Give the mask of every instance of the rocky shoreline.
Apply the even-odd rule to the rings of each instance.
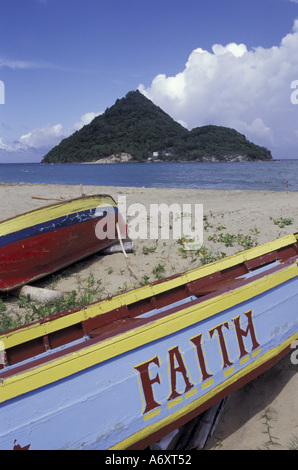
[[[130,163],[157,163],[162,162],[169,163],[173,162],[178,163],[187,163],[218,162],[237,162],[252,161],[247,155],[242,155],[228,156],[230,155],[225,156],[220,159],[214,156],[208,157],[204,157],[200,160],[185,160],[181,159],[175,160],[164,160],[154,157],[150,157],[145,161],[142,162],[134,158],[131,154],[127,153],[120,153],[122,154],[113,155],[106,157],[93,161],[86,162],[82,162],[82,164],[107,164]],[[259,161],[267,161],[259,159]],[[266,160],[271,161],[273,160]],[[258,160],[253,160],[254,161]]]

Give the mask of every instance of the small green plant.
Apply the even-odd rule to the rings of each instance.
[[[293,436],[293,437],[290,444],[289,450],[298,450],[298,438],[297,436]]]
[[[203,265],[216,261],[225,257],[226,255],[226,253],[222,252],[216,253],[218,254],[213,253],[213,252],[203,245],[202,246],[199,251],[198,249],[198,254],[200,258],[201,264]]]
[[[208,237],[208,241],[210,241],[224,243],[226,247],[233,246],[233,244],[237,237],[234,235],[228,233],[224,234],[222,232],[217,235],[217,234]]]
[[[91,303],[96,295],[98,295],[99,291],[101,291],[102,287],[102,282],[100,279],[96,280],[93,275],[94,274],[90,274],[86,282],[86,286],[79,285],[79,291],[81,302],[83,303],[87,301],[86,303]]]
[[[177,239],[177,243],[183,246],[188,243],[190,243],[194,242],[194,239],[188,236],[182,236],[182,237]]]
[[[291,218],[283,218],[281,217],[277,219],[272,219],[274,218],[270,217],[270,220],[273,220],[273,223],[281,228],[285,228],[283,227],[293,224],[293,219]]]
[[[239,245],[244,247],[245,250],[256,246],[258,245],[258,241],[257,240],[253,240],[250,235],[245,235],[238,233],[237,240],[237,241]]]
[[[208,230],[208,228],[212,227],[212,226],[208,220],[208,219],[207,215],[203,215],[203,218],[204,230]],[[212,217],[212,214],[211,215]]]
[[[60,301],[49,302],[44,304],[36,304],[32,302],[29,295],[25,296],[19,296],[18,304],[19,308],[24,309],[25,313],[23,317],[23,321],[17,325],[12,325],[10,328],[31,322],[59,312],[68,310],[84,306],[92,302],[101,289],[101,280],[95,280],[94,276],[90,274],[84,286],[79,284],[78,291],[73,290],[68,294],[64,300]],[[1,328],[3,328],[2,321],[1,323]]]
[[[21,322],[19,321],[14,320],[7,315],[6,315],[2,312],[0,312],[0,332],[2,332],[13,329],[21,325]]]
[[[6,307],[4,302],[1,298],[0,300],[0,314],[6,310]]]
[[[147,254],[155,252],[157,247],[155,246],[156,247],[151,247],[143,246],[142,250],[144,255],[149,255]]]
[[[156,278],[158,279],[162,279],[163,275],[164,277],[165,269],[165,265],[159,264],[152,270],[154,271],[152,271]]]
[[[150,278],[146,275],[144,275],[141,280],[140,282],[141,286],[142,286],[146,285],[150,283]]]
[[[178,248],[178,252],[181,254],[183,259],[186,259],[188,256],[188,251],[183,248]]]
[[[278,438],[274,436],[273,437],[272,431],[273,427],[270,423],[274,420],[273,413],[273,411],[269,408],[267,408],[264,412],[264,414],[259,418],[264,420],[264,424],[266,428],[264,432],[268,437],[267,441],[263,443],[264,447],[269,450],[271,447],[269,446],[276,446],[281,445],[277,442]]]
[[[226,247],[232,247],[237,241],[238,245],[245,247],[244,248],[244,249],[248,249],[254,247],[258,245],[258,241],[257,240],[253,240],[251,236],[250,235],[246,235],[239,233],[237,235],[228,233],[225,233],[225,234],[221,232],[221,233],[208,236],[208,241],[223,243]],[[250,230],[254,233],[259,233],[257,229],[252,229]]]
[[[36,305],[31,301],[29,296],[20,296],[18,303],[19,307],[25,309],[26,313],[24,317],[25,323],[26,323],[43,318],[47,316],[52,315],[61,311],[67,310],[82,306],[92,301],[92,297],[85,292],[79,299],[77,292],[74,290],[72,290],[63,301],[59,301],[49,302],[45,304],[40,304]]]
[[[6,312],[6,307],[5,303],[2,298],[1,300],[0,298],[0,332],[6,331],[17,327],[20,326],[21,322],[17,319],[12,319]]]

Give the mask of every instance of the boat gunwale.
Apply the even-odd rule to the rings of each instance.
[[[138,287],[117,295],[79,307],[60,312],[10,330],[5,331],[0,334],[0,341],[4,341],[20,335],[24,336],[27,332],[29,336],[27,340],[17,341],[7,347],[11,347],[59,330],[97,316],[105,314],[114,309],[161,294],[172,288],[179,287],[191,282],[234,267],[241,264],[279,249],[289,247],[298,242],[298,232],[257,247],[255,247],[219,260],[182,273],[175,274],[169,277],[158,280],[145,286]],[[140,292],[144,294],[137,297]],[[259,254],[260,248],[264,249]],[[271,247],[277,243],[277,247]],[[199,271],[201,275],[196,275]],[[173,281],[175,285],[171,287]],[[38,333],[38,329],[43,330]],[[93,312],[94,308],[98,311]],[[255,257],[252,255],[258,253]]]
[[[75,198],[67,199],[62,199],[56,202],[51,204],[47,204],[22,213],[19,213],[11,217],[9,217],[5,219],[1,219],[0,222],[0,226],[1,228],[1,224],[8,222],[21,217],[36,213],[36,212],[51,208],[52,207],[59,206],[63,204],[67,204],[84,199],[85,200],[100,197],[104,197],[112,199],[116,206],[117,204],[115,200],[111,195],[107,194],[95,194],[93,195],[83,195]]]

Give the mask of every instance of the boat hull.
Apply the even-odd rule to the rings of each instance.
[[[273,244],[274,249],[282,247],[283,252],[269,251],[269,247],[255,249],[150,286],[146,286],[73,312],[69,315],[63,314],[3,334],[0,339],[12,364],[0,369],[0,400],[1,414],[0,449],[24,448],[35,449],[142,449],[189,420],[270,367],[284,355],[298,337],[297,303],[298,293],[297,240],[293,237],[292,246],[287,249],[286,241]],[[58,341],[64,330],[73,335],[58,346]],[[253,270],[240,275],[240,260]],[[189,297],[178,300],[177,295],[181,286]],[[159,308],[150,307],[153,298],[160,301]],[[239,273],[232,279],[224,276],[231,274],[231,268]],[[214,288],[221,275],[222,289]],[[172,300],[169,305],[165,300],[170,291]],[[39,350],[42,344],[46,346],[42,354]],[[289,259],[284,260],[287,251],[291,254]],[[145,309],[146,298],[150,301]],[[31,350],[23,347],[30,344]],[[78,334],[81,325],[83,333]]]
[[[12,290],[34,280],[41,278],[105,248],[118,239],[115,225],[118,221],[118,210],[115,202],[110,196],[89,196],[45,207],[0,223],[0,291]],[[113,231],[109,233],[109,237],[103,237],[99,239],[96,235],[97,224],[104,219],[107,225],[113,227]]]

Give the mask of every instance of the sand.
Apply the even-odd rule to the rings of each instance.
[[[152,212],[152,204],[179,204],[183,213],[184,204],[203,204],[204,224],[204,236],[203,243],[211,259],[232,254],[245,248],[234,240],[232,246],[227,246],[219,240],[226,234],[241,235],[242,242],[246,236],[252,245],[265,243],[288,234],[298,231],[298,192],[281,193],[265,191],[231,191],[136,188],[84,186],[82,191],[86,194],[110,194],[117,201],[119,197],[126,197],[126,208],[138,203],[146,208],[149,223],[149,217]],[[207,448],[215,450],[228,449],[238,450],[245,449],[283,449],[298,448],[298,405],[297,400],[298,378],[298,365],[292,365],[289,354],[274,367],[252,382],[230,396],[223,415],[212,438],[208,440]],[[106,297],[140,285],[144,281],[154,281],[157,275],[167,276],[200,266],[201,260],[200,255],[183,251],[181,241],[157,238],[145,240],[136,239],[134,253],[129,254],[129,263],[135,276],[127,269],[126,261],[122,253],[103,256],[99,253],[88,258],[54,275],[33,284],[57,290],[66,294],[74,290],[80,292],[90,284],[98,286],[94,300]],[[1,203],[0,216],[2,220],[20,213],[54,202],[49,199],[79,197],[81,193],[81,186],[59,185],[44,185],[1,183],[0,188],[0,197]],[[1,295],[6,304],[8,314],[13,315],[21,312],[17,304],[18,299],[11,295]],[[281,219],[290,219],[291,224],[283,226],[279,223]],[[133,224],[137,213],[126,220]]]

